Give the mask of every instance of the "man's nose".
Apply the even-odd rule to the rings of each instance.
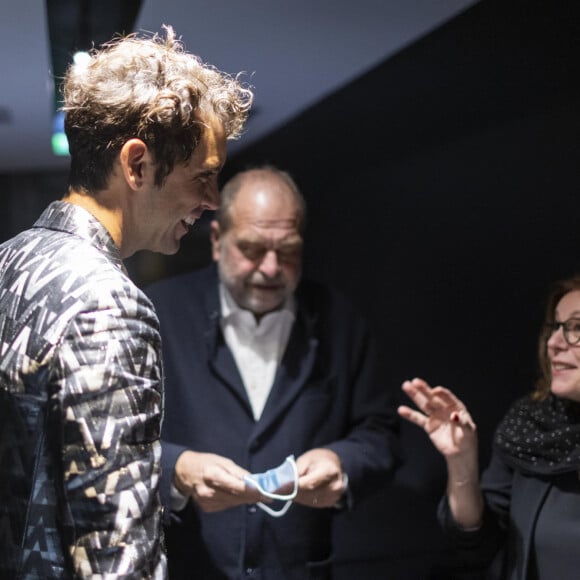
[[[211,179],[208,185],[204,194],[203,206],[204,210],[215,210],[219,207],[220,203],[220,193],[217,180],[217,177]]]
[[[272,250],[268,250],[265,254],[260,265],[260,271],[267,276],[271,278],[275,277],[279,270],[279,264],[277,256],[276,251]]]

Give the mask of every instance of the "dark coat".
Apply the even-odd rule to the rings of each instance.
[[[479,530],[470,532],[461,531],[454,523],[445,497],[439,506],[439,520],[457,548],[462,563],[468,567],[484,569],[493,564],[490,577],[506,580],[526,580],[530,572],[535,528],[538,517],[553,483],[553,478],[527,475],[511,468],[494,452],[489,466],[482,476],[482,489],[485,500],[485,507],[482,526]],[[562,569],[560,578],[575,578],[578,574],[577,566],[570,570]]]
[[[220,307],[216,267],[212,267],[158,283],[148,289],[160,318],[166,378],[166,410],[163,430],[162,499],[167,502],[176,459],[186,449],[223,455],[252,472],[262,472],[281,463],[291,453],[297,457],[309,449],[323,446],[336,451],[349,478],[349,505],[385,485],[396,464],[396,414],[390,403],[388,386],[377,374],[374,347],[366,324],[339,294],[315,283],[302,282],[297,291],[297,315],[286,350],[260,420],[255,422],[242,380],[220,328]],[[334,509],[311,509],[295,503],[282,518],[273,518],[254,506],[243,506],[205,515],[190,501],[185,510],[173,515],[166,531],[171,578],[257,578],[277,580],[327,577],[332,557],[331,524]]]

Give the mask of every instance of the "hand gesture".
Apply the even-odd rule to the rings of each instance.
[[[175,466],[174,484],[178,491],[185,496],[190,496],[203,512],[215,512],[246,503],[269,502],[255,488],[246,485],[243,479],[249,472],[227,458],[212,453],[200,453],[188,450],[180,455]]]
[[[326,508],[335,506],[341,499],[345,486],[343,473],[340,460],[336,453],[327,448],[317,448],[309,451],[300,456],[296,461],[298,472],[298,494],[294,501],[307,506],[317,508]]]
[[[450,390],[440,386],[432,388],[424,381],[420,379],[414,379],[410,381],[405,381],[402,386],[403,391],[411,398],[420,411],[414,410],[404,405],[399,407],[398,412],[401,417],[412,422],[424,429],[439,452],[448,459],[462,455],[477,453],[477,445],[476,426],[465,406]]]
[[[432,388],[421,378],[403,382],[402,388],[418,407],[419,412],[404,405],[398,408],[399,415],[424,429],[437,449],[446,459],[448,475],[447,494],[450,510],[457,524],[465,529],[477,528],[481,523],[484,502],[479,483],[476,427],[464,404],[449,390],[440,386]]]

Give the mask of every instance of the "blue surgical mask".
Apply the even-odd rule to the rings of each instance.
[[[282,508],[278,510],[274,510],[269,506],[261,502],[256,503],[260,508],[273,517],[281,517],[287,512],[298,492],[298,475],[296,463],[293,455],[289,455],[282,464],[265,472],[244,476],[244,481],[249,485],[256,488],[263,495],[271,499],[284,501],[286,502]]]

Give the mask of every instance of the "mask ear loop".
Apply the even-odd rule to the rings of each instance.
[[[276,511],[271,508],[267,505],[259,501],[256,505],[258,506],[267,513],[271,516],[277,518],[282,517],[288,510],[291,506],[293,502],[289,499],[285,504],[280,510]]]

